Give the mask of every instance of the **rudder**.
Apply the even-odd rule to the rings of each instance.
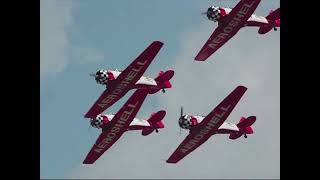
[[[150,127],[147,128],[142,130],[141,134],[144,136],[146,136],[150,134],[151,134],[155,129],[157,133],[158,132],[158,128],[163,128],[165,127],[163,121],[162,121],[166,114],[166,111],[162,110],[156,113],[152,113],[151,117],[147,120],[150,124]]]
[[[151,94],[153,94],[157,92],[161,89],[162,89],[164,93],[165,91],[164,89],[173,87],[172,86],[171,81],[170,83],[170,79],[174,76],[174,72],[173,70],[169,70],[165,72],[164,71],[160,71],[158,75],[159,76],[155,78],[156,83],[157,81],[158,89],[154,89],[149,92]]]
[[[276,27],[280,27],[280,8],[279,8],[274,11],[270,11],[270,12],[266,17],[267,21],[268,19],[269,24],[267,25],[261,26],[259,29],[258,33],[261,34],[265,34],[271,30],[273,28],[275,28],[276,31]]]

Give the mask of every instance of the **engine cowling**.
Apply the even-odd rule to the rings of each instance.
[[[208,8],[207,13],[207,18],[212,21],[217,22],[222,16],[222,14],[219,8],[219,7],[212,6]]]
[[[179,119],[179,126],[184,129],[189,129],[193,126],[194,126],[198,124],[196,118],[195,118],[190,115],[183,115],[185,116],[181,116]]]
[[[95,79],[98,84],[106,85],[109,79],[107,70],[101,70],[97,71],[95,75]]]
[[[107,124],[109,121],[108,117],[102,114],[100,114],[96,116],[96,118],[90,120],[90,125],[95,128],[98,128],[99,129],[103,127],[103,125]]]

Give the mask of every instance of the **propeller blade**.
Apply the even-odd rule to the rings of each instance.
[[[182,117],[183,115],[183,106],[181,106],[180,113],[179,121]],[[182,129],[179,124],[179,136],[181,136],[181,129]]]
[[[93,135],[91,130],[92,128],[92,127],[89,123],[88,132],[89,136],[92,141],[93,139]]]
[[[180,121],[181,117],[182,119],[183,113],[183,106],[181,106],[180,111],[180,116],[178,121]],[[179,125],[179,136],[181,136],[181,130],[182,128],[180,126],[180,122]]]

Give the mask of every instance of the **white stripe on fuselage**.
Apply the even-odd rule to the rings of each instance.
[[[149,122],[146,120],[142,119],[134,118],[132,122],[131,122],[129,126],[150,126]],[[112,121],[112,120],[114,116],[115,115],[109,114],[105,114],[103,115],[107,116],[108,120],[111,121]]]
[[[143,85],[157,86],[157,84],[155,80],[151,78],[144,76],[142,76],[136,83],[136,85],[142,84]],[[121,74],[121,71],[108,71],[112,73],[115,79]]]
[[[236,124],[228,122],[225,121],[218,129],[221,130],[221,129],[235,131],[239,131],[239,129]],[[198,124],[206,117],[202,116],[196,116],[190,115],[193,117],[197,119],[197,122]]]
[[[264,17],[255,15],[256,14],[252,14],[251,17],[246,21],[251,21],[258,22],[266,24],[268,24],[268,20]]]
[[[253,21],[257,22],[264,23],[268,24],[268,21],[265,17],[256,15],[254,14],[253,13],[247,21]],[[230,13],[232,9],[228,8],[223,8],[226,12],[226,14],[229,14]]]

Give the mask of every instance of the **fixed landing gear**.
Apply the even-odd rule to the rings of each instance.
[[[273,31],[277,31],[277,28],[276,27],[272,28],[275,30]]]
[[[162,92],[165,93],[165,89],[162,89]]]
[[[158,130],[158,129],[155,129],[156,133],[160,132]]]
[[[244,138],[247,138],[247,136],[248,135],[244,134]]]

